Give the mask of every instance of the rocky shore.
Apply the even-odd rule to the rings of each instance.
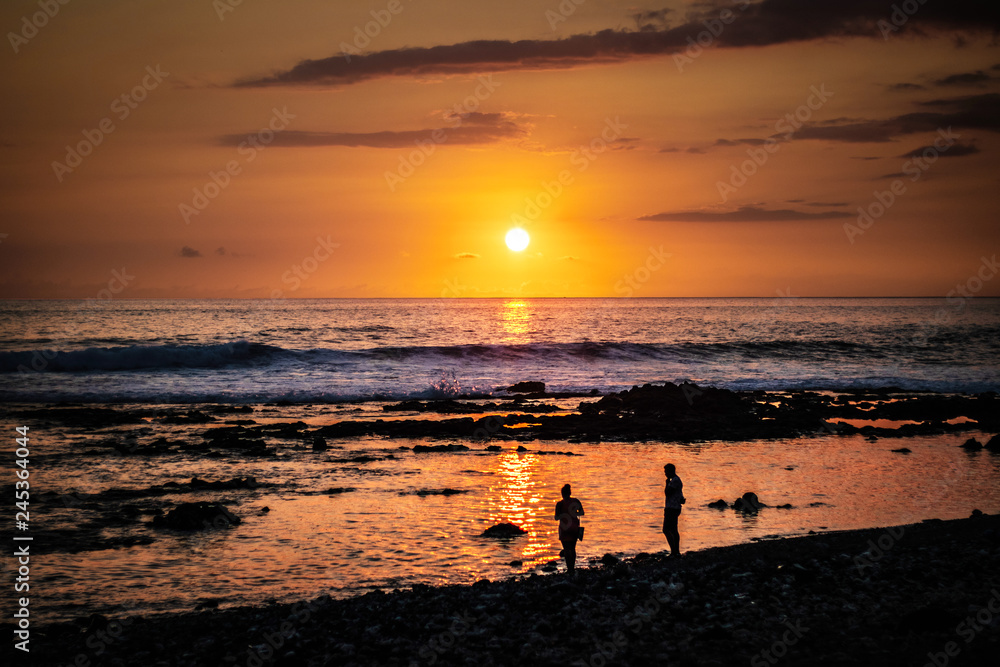
[[[948,521],[930,520],[912,525],[800,537],[709,549],[670,560],[659,554],[641,554],[622,562],[610,554],[578,570],[575,578],[564,574],[522,576],[464,586],[428,587],[335,600],[325,597],[290,605],[200,611],[156,618],[95,616],[34,628],[30,658],[31,665],[129,666],[322,665],[679,665],[993,665],[1000,648],[1000,517],[974,512],[971,519]],[[2,629],[9,638],[12,628],[8,622]]]

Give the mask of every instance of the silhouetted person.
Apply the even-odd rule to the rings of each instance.
[[[674,464],[665,464],[664,469],[666,480],[664,491],[665,496],[664,515],[662,531],[665,536],[671,551],[670,557],[681,557],[679,542],[678,519],[681,512],[681,507],[685,500],[683,496],[683,482],[676,474],[676,470]]]
[[[567,571],[571,573],[575,571],[576,551],[576,542],[581,536],[581,530],[579,517],[584,515],[584,510],[582,504],[578,499],[571,497],[571,487],[569,483],[562,487],[561,492],[563,499],[556,504],[554,518],[560,522],[558,536],[563,548],[562,554],[566,563]]]

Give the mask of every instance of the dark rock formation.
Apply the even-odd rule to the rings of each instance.
[[[204,530],[214,528],[226,528],[240,524],[242,520],[220,504],[204,502],[184,503],[171,510],[164,516],[156,516],[153,521],[154,527],[188,531]]]
[[[468,446],[460,444],[447,444],[443,445],[416,445],[412,448],[414,453],[454,452],[461,451],[467,451],[470,449]]]
[[[515,537],[527,534],[527,531],[512,523],[502,523],[493,526],[485,530],[481,535],[482,537],[501,538],[508,538]]]
[[[543,382],[531,381],[522,381],[508,387],[504,390],[510,393],[545,393],[545,385]]]

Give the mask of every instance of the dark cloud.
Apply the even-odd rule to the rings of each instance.
[[[335,146],[385,148],[415,148],[415,142],[438,144],[466,145],[494,143],[502,140],[522,137],[528,134],[528,129],[514,121],[510,115],[501,113],[471,113],[462,115],[450,114],[445,118],[452,125],[431,129],[400,131],[384,131],[365,133],[340,132],[296,131],[288,130],[275,134],[271,146],[300,147]],[[221,144],[236,146],[246,140],[246,135],[226,135],[221,138]]]
[[[891,91],[907,91],[926,90],[926,87],[920,84],[903,82],[889,85],[886,88]]]
[[[980,149],[974,145],[970,144],[963,144],[958,142],[943,150],[932,145],[922,146],[900,156],[904,158],[924,157],[925,152],[942,157],[958,157],[981,153]]]
[[[850,217],[849,213],[838,211],[826,211],[814,213],[797,211],[788,209],[777,209],[771,210],[750,206],[744,206],[734,211],[724,212],[700,211],[689,211],[667,212],[640,217],[639,220],[648,221],[714,222],[762,222],[823,220]]]
[[[186,258],[198,258],[202,257],[201,252],[188,246],[183,246],[179,252],[179,256]]]
[[[806,204],[809,206],[826,208],[833,207],[838,207],[847,206],[850,204],[847,202],[811,202]]]
[[[951,75],[934,81],[934,84],[940,86],[974,85],[993,80],[991,76],[979,69],[978,71]]]
[[[857,120],[804,126],[794,134],[794,138],[848,142],[888,142],[903,136],[949,128],[978,129],[1000,132],[1000,94],[988,93],[979,95],[922,102],[918,106],[934,111],[919,111],[881,120]]]
[[[816,3],[797,0],[762,0],[741,10],[737,4],[702,3],[686,17],[688,22],[673,28],[655,26],[634,31],[610,29],[553,40],[482,40],[428,47],[409,47],[346,57],[343,52],[323,59],[305,60],[287,70],[237,83],[242,86],[291,85],[345,85],[385,76],[472,74],[512,70],[561,69],[667,55],[684,51],[706,28],[704,21],[718,20],[722,9],[732,11],[737,19],[723,27],[713,43],[718,48],[738,48],[846,37],[882,39],[885,24],[891,26],[892,4],[883,0],[844,0]],[[924,4],[891,35],[967,32],[1000,32],[1000,3],[984,3],[980,0],[954,0]]]
[[[221,247],[216,248],[215,253],[220,256],[225,256],[227,253],[225,247]]]
[[[664,9],[641,11],[633,14],[632,17],[636,24],[637,30],[648,30],[665,29],[669,27],[669,22],[666,15],[673,13],[674,10],[669,8],[662,8]]]

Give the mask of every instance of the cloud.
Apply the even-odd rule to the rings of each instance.
[[[201,252],[188,246],[183,246],[179,252],[179,256],[186,258],[198,258],[202,257]]]
[[[675,12],[670,7],[657,10],[653,10],[639,11],[633,14],[632,17],[636,24],[637,30],[656,30],[657,28],[664,29],[669,27],[669,22],[666,18],[668,14]]]
[[[481,255],[473,253],[463,252],[464,253],[459,253],[454,256],[457,259],[479,259]]]
[[[639,220],[646,221],[716,222],[761,222],[822,220],[850,217],[849,213],[838,211],[827,211],[815,213],[798,211],[787,209],[777,209],[771,210],[750,206],[745,206],[733,211],[724,212],[702,211],[689,211],[667,212],[640,217]]]
[[[978,84],[992,80],[993,77],[979,69],[978,71],[951,75],[934,81],[934,84],[940,86],[949,86]]]
[[[805,205],[816,207],[826,208],[833,207],[838,207],[847,206],[850,204],[847,202],[810,202]]]
[[[225,247],[219,246],[221,247],[216,248],[215,253],[216,254],[220,256],[224,256],[227,254],[226,251]]]
[[[960,157],[980,153],[980,149],[974,145],[957,142],[946,149],[942,149],[932,145],[922,146],[899,156],[903,158],[909,158],[922,157],[927,150],[930,155],[941,157]]]
[[[552,40],[481,40],[427,47],[411,47],[353,55],[340,53],[321,59],[303,60],[290,69],[238,82],[236,86],[305,85],[348,85],[380,77],[426,75],[464,75],[513,70],[552,70],[657,57],[682,52],[707,29],[704,21],[718,21],[723,8],[732,11],[737,19],[722,28],[715,40],[716,48],[743,48],[844,37],[884,38],[879,22],[890,25],[892,10],[886,0],[842,0],[838,2],[809,3],[798,0],[762,0],[741,9],[713,2],[703,3],[686,17],[688,22],[673,28],[640,22],[639,31],[609,29]],[[894,34],[910,33],[925,35],[963,31],[995,33],[1000,29],[1000,4],[971,0],[925,3]]]
[[[926,87],[920,84],[905,82],[887,85],[886,88],[891,91],[899,91],[922,90],[926,90]]]
[[[837,120],[821,124],[803,126],[794,135],[795,140],[806,139],[848,142],[888,142],[903,136],[946,129],[952,127],[1000,132],[1000,93],[988,93],[979,95],[934,100],[918,103],[923,110],[881,120],[852,119],[847,121]]]
[[[566,256],[562,256],[558,258],[557,257],[557,261],[579,261],[579,258],[574,256],[568,255]]]
[[[365,133],[343,132],[299,131],[288,130],[275,134],[271,146],[294,147],[342,146],[349,147],[392,148],[413,148],[416,142],[438,144],[465,145],[495,143],[503,140],[526,136],[529,132],[527,127],[513,120],[514,115],[505,113],[470,113],[466,114],[449,114],[444,118],[452,125],[430,129],[397,131],[382,131]],[[242,134],[223,135],[220,140],[223,145],[237,146],[246,140],[246,135]]]

